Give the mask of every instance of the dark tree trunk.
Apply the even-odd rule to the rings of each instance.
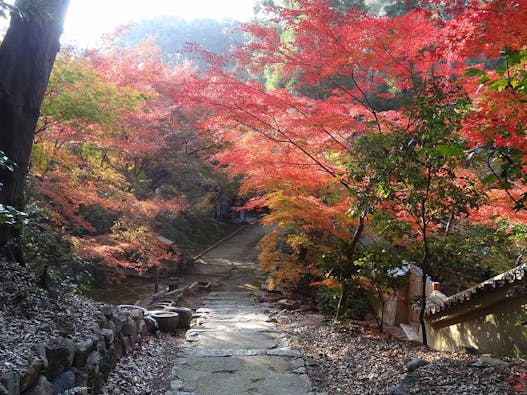
[[[0,149],[17,164],[14,172],[0,171],[0,182],[2,186],[0,193],[0,203],[12,206],[19,210],[24,210],[24,191],[35,130],[40,111],[40,107],[45,93],[53,64],[59,48],[59,41],[69,0],[49,0],[37,2],[25,2],[18,0],[17,5],[24,12],[25,18],[13,13],[8,31],[0,47]],[[23,260],[17,227],[2,225],[0,229],[0,253],[10,259]],[[32,8],[28,9],[25,4]]]
[[[423,345],[428,346],[427,336],[426,329],[426,323],[425,319],[426,303],[427,298],[426,295],[426,285],[427,277],[426,273],[424,269],[422,269],[422,278],[421,301],[421,305],[419,315],[420,324],[421,328],[422,336],[422,341]]]
[[[159,291],[159,270],[157,265],[155,265],[153,270],[154,272],[154,293],[158,293]]]
[[[349,292],[349,285],[345,277],[341,282],[342,287],[336,311],[335,316],[335,321],[337,321],[342,313],[342,309],[346,306],[347,302],[347,296]],[[355,230],[353,238],[350,244],[350,259],[354,259],[353,258],[355,254],[355,250],[359,242],[361,237],[364,230],[365,223],[365,219],[362,215],[359,219],[359,224]]]

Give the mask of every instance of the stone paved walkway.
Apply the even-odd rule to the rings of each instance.
[[[250,292],[211,292],[204,302],[204,306],[197,311],[199,315],[196,325],[187,332],[185,345],[181,350],[175,363],[170,391],[165,395],[237,395],[247,394],[292,395],[311,394],[310,386],[303,360],[299,352],[289,347],[285,334],[276,327],[269,317],[270,308],[257,302]]]

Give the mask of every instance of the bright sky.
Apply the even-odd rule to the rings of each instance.
[[[112,31],[118,26],[131,21],[136,21],[162,15],[182,17],[186,19],[203,18],[210,18],[219,19],[230,18],[240,20],[248,20],[253,14],[253,0],[71,0],[64,28],[64,39],[68,42],[73,42],[83,46],[92,45],[97,42],[101,34]]]

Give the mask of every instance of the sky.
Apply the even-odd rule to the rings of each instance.
[[[203,18],[210,18],[219,19],[230,18],[240,20],[248,20],[253,14],[253,0],[71,0],[65,23],[63,39],[67,42],[75,43],[81,46],[90,46],[95,44],[103,33],[110,32],[120,25],[132,21],[136,21],[162,15],[171,16],[179,16],[186,19]]]

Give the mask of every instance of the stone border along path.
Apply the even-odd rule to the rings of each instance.
[[[258,303],[250,292],[210,292],[204,301],[204,306],[197,310],[198,317],[197,324],[187,331],[185,344],[179,352],[172,373],[171,389],[164,395],[241,395],[246,394],[293,395],[312,394],[303,358],[299,352],[289,347],[285,333],[276,328],[269,315],[272,311],[267,305]]]

